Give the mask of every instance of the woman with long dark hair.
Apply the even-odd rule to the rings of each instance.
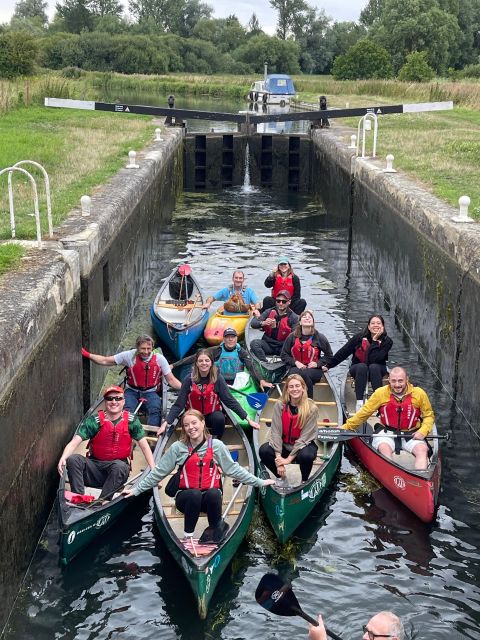
[[[225,381],[214,362],[211,354],[208,350],[202,349],[197,352],[191,371],[184,379],[176,401],[170,410],[166,419],[162,424],[162,432],[168,424],[172,424],[185,409],[196,409],[205,417],[206,425],[214,437],[221,438],[225,428],[225,416],[222,410],[222,403],[248,422],[253,428],[259,429],[259,424],[248,417],[245,411],[231,394]]]
[[[370,380],[373,390],[375,390],[383,385],[382,377],[388,372],[386,364],[389,352],[393,344],[392,340],[386,333],[384,320],[381,315],[376,314],[369,317],[365,330],[357,333],[329,359],[324,369],[326,371],[336,366],[350,356],[352,357],[349,373],[354,378],[357,403],[356,410],[360,409],[363,404],[368,381]]]
[[[318,409],[313,400],[308,398],[306,385],[304,380],[299,374],[292,374],[286,379],[281,398],[276,403],[272,412],[272,416],[269,442],[262,445],[259,450],[260,458],[267,468],[278,478],[286,478],[286,465],[293,463],[299,464],[303,483],[308,479],[317,454],[317,448],[316,444]]]
[[[315,329],[315,325],[313,311],[307,309],[300,314],[298,323],[293,332],[286,339],[283,345],[281,356],[282,360],[290,366],[288,374],[299,374],[304,380],[307,387],[308,397],[313,398],[313,385],[319,382],[323,374],[323,366],[333,354],[328,339]]]
[[[299,278],[293,271],[292,267],[287,257],[283,256],[278,259],[278,263],[276,267],[267,277],[264,283],[265,287],[272,288],[271,296],[266,296],[263,300],[262,311],[274,307],[276,298],[279,293],[283,291],[288,291],[291,299],[290,307],[295,314],[299,315],[306,307],[306,301],[301,296],[301,286]]]

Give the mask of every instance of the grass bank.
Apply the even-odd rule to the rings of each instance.
[[[118,115],[105,113],[51,109],[33,106],[11,110],[0,118],[0,167],[4,168],[24,159],[34,159],[45,167],[49,175],[52,194],[53,224],[57,225],[63,221],[73,207],[78,206],[80,197],[84,194],[90,194],[126,163],[128,151],[132,149],[141,149],[152,136],[154,128],[150,117],[122,116],[122,124],[119,128]],[[31,190],[24,179],[14,178],[15,191],[16,236],[22,239],[35,238],[35,225]],[[3,174],[0,195],[0,239],[11,238],[8,210],[7,176]],[[43,231],[47,230],[45,198],[42,179],[38,180]]]

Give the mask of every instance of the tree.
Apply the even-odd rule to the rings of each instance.
[[[199,0],[129,0],[129,8],[131,13],[135,16],[139,23],[152,21],[156,26],[158,31],[168,33],[175,33],[187,36],[191,35],[193,29],[199,20],[203,18],[210,18],[212,12],[212,8]]]
[[[264,61],[268,61],[269,68],[269,72],[276,73],[285,73],[292,74],[299,73],[300,69],[298,60],[299,54],[299,45],[291,40],[286,41],[275,37],[262,34],[256,36],[252,36],[245,44],[241,46],[232,53],[233,57],[238,61],[248,64],[253,72],[263,74],[263,70]]]
[[[15,4],[15,8],[13,16],[15,18],[39,18],[44,26],[48,20],[46,9],[48,5],[46,1],[42,0],[20,0]]]
[[[381,17],[382,13],[386,0],[369,0],[365,8],[361,11],[360,16],[360,23],[367,27],[371,26]]]
[[[333,42],[333,56],[334,58],[340,55],[345,54],[347,50],[355,44],[361,39],[367,37],[367,30],[363,25],[348,21],[346,22],[335,22],[330,30],[329,36]]]
[[[262,33],[263,33],[261,26],[257,17],[255,13],[252,13],[252,15],[248,23],[247,28],[247,32],[249,36],[258,35]]]
[[[441,9],[438,0],[384,0],[384,5],[380,17],[370,29],[369,36],[378,43],[386,48],[391,53],[395,69],[399,69],[403,65],[408,54],[414,51],[428,51],[428,63],[439,73],[444,73],[448,67],[453,65],[458,54],[458,44],[461,40],[461,34],[456,16]]]
[[[345,54],[337,57],[334,62],[332,70],[332,74],[336,79],[345,80],[369,79],[370,78],[390,78],[393,74],[393,70],[391,57],[387,50],[382,47],[368,38],[364,38],[351,47]]]
[[[7,32],[5,33],[0,33],[0,78],[11,78],[23,75],[30,75],[33,73],[37,52],[37,44],[33,37],[27,32]]]
[[[421,82],[427,82],[433,78],[436,73],[428,63],[427,58],[427,52],[423,51],[424,52],[413,52],[407,55],[406,61],[400,70],[398,77],[400,81]]]
[[[300,48],[300,55],[299,60],[302,72],[313,73],[322,74],[328,69],[332,62],[333,58],[333,41],[330,26],[330,18],[326,16],[323,10],[317,11],[312,8],[309,12],[309,17],[304,27],[299,33],[295,33],[295,40],[298,44]]]
[[[123,12],[123,8],[119,0],[89,0],[89,7],[92,13],[97,16],[102,17],[110,15],[120,17]]]
[[[276,36],[285,41],[289,35],[300,32],[305,25],[309,16],[311,16],[311,9],[305,0],[270,0],[271,7],[278,12]]]
[[[231,52],[245,42],[246,36],[245,30],[236,16],[230,16],[225,19],[201,19],[195,26],[192,33],[193,37],[208,41],[215,45],[221,52]]]
[[[94,22],[92,13],[88,7],[89,0],[63,0],[63,4],[57,3],[56,8],[58,16],[62,19],[65,30],[72,33],[79,33],[83,30],[92,30]]]

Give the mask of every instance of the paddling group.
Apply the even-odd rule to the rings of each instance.
[[[232,325],[224,328],[221,343],[181,360],[181,364],[191,364],[191,371],[179,381],[165,357],[154,349],[154,340],[148,335],[138,336],[135,348],[109,356],[94,354],[82,348],[82,355],[97,365],[107,366],[120,365],[126,368],[125,388],[111,384],[103,394],[104,408],[84,421],[65,449],[58,463],[60,476],[67,468],[71,492],[80,502],[86,486],[100,488],[100,505],[119,495],[129,476],[132,442],[137,441],[151,470],[123,493],[124,497],[136,496],[163,481],[177,468],[173,496],[175,508],[183,514],[183,542],[193,540],[196,525],[202,513],[207,514],[208,526],[196,543],[221,544],[228,528],[222,517],[222,481],[232,477],[234,487],[243,484],[265,489],[270,487],[286,496],[291,487],[288,470],[292,464],[298,465],[301,486],[309,481],[315,464],[315,474],[335,453],[334,446],[319,453],[319,445],[329,438],[319,439],[318,427],[332,425],[344,430],[356,430],[376,413],[380,417],[370,430],[372,446],[387,461],[403,450],[413,455],[415,470],[421,473],[429,466],[430,445],[426,442],[434,427],[434,415],[428,396],[422,389],[411,384],[403,367],[392,368],[386,385],[387,360],[393,344],[385,329],[384,319],[376,313],[368,319],[366,326],[334,353],[327,337],[316,329],[314,313],[301,296],[300,280],[286,257],[282,256],[264,283],[272,291],[261,304],[252,288],[246,286],[244,273],[239,269],[233,273],[232,284],[201,300],[199,305],[207,315],[214,300],[224,302],[223,313],[233,321],[239,314],[250,316],[249,330],[263,333],[240,346],[238,331]],[[261,478],[241,465],[223,441],[227,420],[234,414],[255,430],[268,428],[267,434],[258,448]],[[316,390],[323,385],[332,387],[328,372],[351,356],[349,374],[354,385],[355,401],[347,420],[332,421],[321,413],[321,408],[336,404],[335,400],[317,399]],[[163,307],[197,306],[190,299],[196,285],[189,265],[181,265],[173,272],[168,284],[170,297]],[[257,382],[257,390],[268,390],[274,403],[265,428],[260,424],[259,413],[269,399],[265,393],[246,393],[234,388],[241,372]],[[156,434],[148,440],[159,440],[164,432],[170,437],[175,427],[180,435],[155,462],[144,430]],[[167,384],[179,393],[169,411],[161,400]],[[283,389],[269,377],[269,367],[279,367],[284,374]],[[88,456],[75,452],[82,441],[89,441]],[[142,407],[147,425],[142,426],[135,414]],[[248,404],[239,401],[239,393],[247,398]],[[365,636],[378,635],[368,628]]]

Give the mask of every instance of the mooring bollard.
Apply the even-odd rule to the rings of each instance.
[[[160,128],[156,128],[155,131],[155,141],[156,141],[160,142],[164,140],[163,139],[161,136],[161,130]]]
[[[398,172],[393,168],[394,155],[389,153],[386,157],[386,168],[382,170],[385,173],[394,173]]]
[[[86,217],[90,216],[91,212],[91,199],[88,195],[84,195],[80,198],[82,217]]]
[[[126,168],[133,169],[139,168],[139,166],[136,162],[136,153],[133,149],[128,152],[129,162],[126,166]]]
[[[352,149],[356,149],[357,143],[356,145],[357,137],[355,134],[352,134],[350,138],[350,144],[348,148]]]
[[[451,218],[453,222],[469,223],[473,223],[474,221],[468,214],[468,209],[471,201],[468,196],[464,195],[459,198],[459,215]]]

